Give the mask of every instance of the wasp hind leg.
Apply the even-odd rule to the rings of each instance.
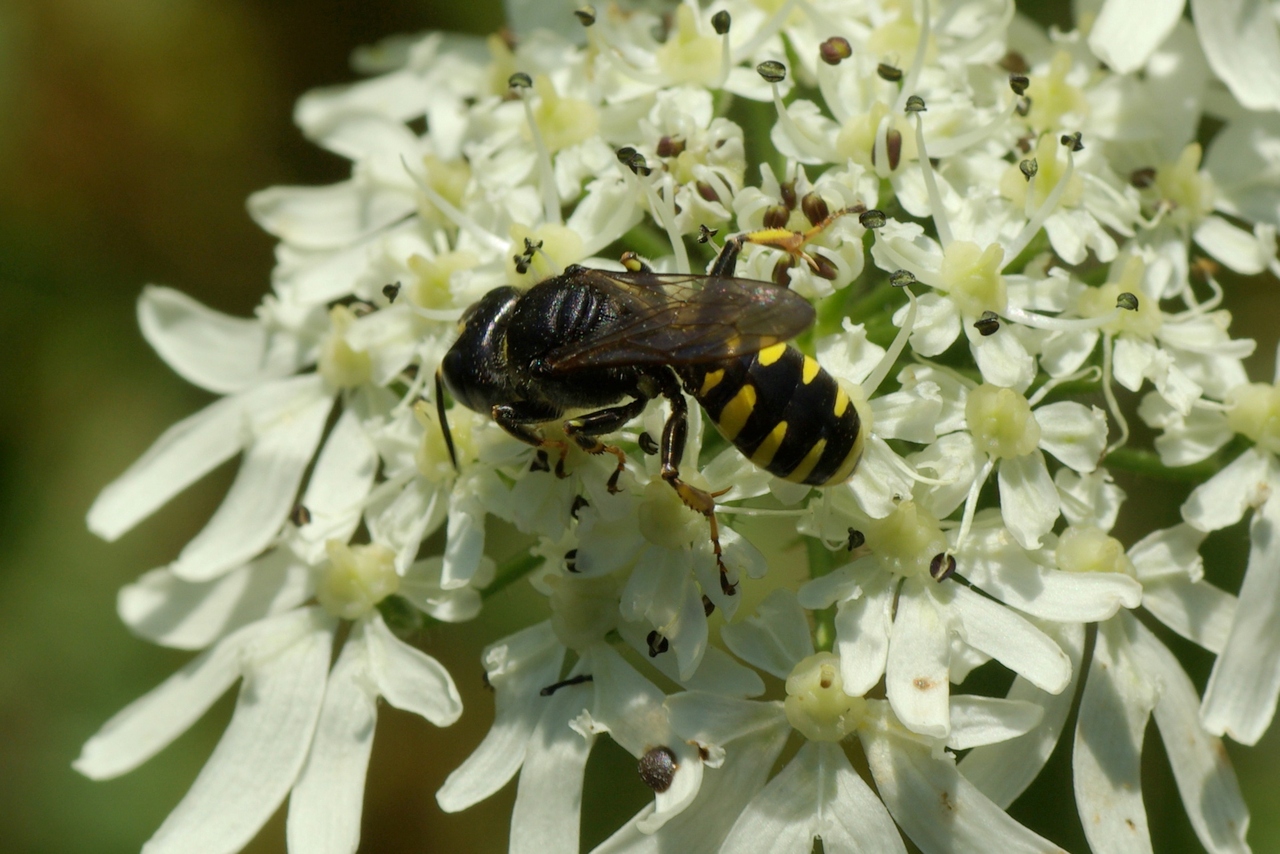
[[[536,429],[536,425],[554,420],[561,413],[545,405],[527,401],[512,405],[494,405],[491,410],[491,416],[496,423],[512,436],[536,448],[537,455],[531,467],[532,471],[549,470],[547,452],[549,448],[559,453],[554,469],[555,475],[559,478],[567,477],[564,466],[568,448],[567,442],[544,438]]]
[[[618,447],[602,443],[598,436],[616,431],[629,421],[642,413],[648,402],[647,398],[639,397],[623,405],[607,408],[565,421],[563,425],[565,431],[585,452],[596,455],[606,453],[614,455],[618,461],[617,466],[607,482],[607,489],[612,494],[619,492],[618,479],[625,468],[626,454]]]
[[[723,560],[715,509],[715,498],[719,493],[711,493],[693,486],[681,479],[678,466],[683,454],[687,437],[688,408],[687,403],[677,384],[672,380],[662,384],[662,393],[671,403],[671,413],[664,426],[661,444],[661,477],[670,484],[685,505],[708,518],[711,541],[719,573],[722,592],[729,596],[737,594],[737,583],[729,580],[729,574]]]

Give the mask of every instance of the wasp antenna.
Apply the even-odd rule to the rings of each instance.
[[[435,399],[437,412],[440,425],[449,455],[454,468],[458,471],[458,462],[444,403],[444,392],[442,371],[438,368],[435,374]]]

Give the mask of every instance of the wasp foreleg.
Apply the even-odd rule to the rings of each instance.
[[[618,459],[618,465],[606,484],[610,493],[618,493],[618,479],[625,468],[626,456],[620,448],[602,443],[598,436],[617,431],[626,423],[642,413],[648,401],[646,398],[637,398],[625,404],[596,411],[565,421],[563,425],[565,432],[585,451],[592,454],[611,453]]]
[[[554,420],[561,412],[538,402],[524,401],[516,404],[500,404],[492,407],[491,414],[494,421],[512,436],[544,452],[548,449],[555,449],[558,453],[559,457],[555,466],[555,475],[560,478],[566,477],[564,464],[568,449],[567,443],[557,440],[547,439],[538,432],[535,425]],[[533,468],[538,469],[536,460]],[[545,463],[545,456],[541,459]]]
[[[711,541],[720,577],[721,588],[725,595],[736,595],[736,582],[729,581],[728,570],[723,561],[717,521],[715,513],[715,495],[686,483],[680,476],[679,463],[683,456],[688,431],[688,405],[677,384],[673,379],[662,383],[662,393],[671,403],[671,412],[664,426],[661,444],[661,477],[671,485],[685,505],[707,517],[709,524]]]

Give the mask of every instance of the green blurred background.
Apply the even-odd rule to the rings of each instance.
[[[112,713],[166,677],[189,656],[138,642],[115,620],[114,592],[146,569],[166,563],[203,524],[225,490],[234,467],[226,466],[114,545],[88,535],[83,517],[96,492],[137,457],[166,426],[205,404],[208,398],[170,373],[140,339],[133,304],[144,282],[168,283],[223,311],[247,315],[263,295],[272,265],[272,242],[244,213],[247,194],[272,184],[323,184],[346,177],[346,163],[307,144],[290,122],[293,101],[308,88],[351,80],[347,62],[352,49],[390,34],[436,28],[487,34],[502,23],[499,0],[452,4],[418,0],[3,0],[0,5],[0,336],[8,356],[0,360],[0,799],[0,852],[135,852],[186,790],[219,736],[232,708],[229,696],[187,734],[142,768],[114,782],[90,783],[69,767],[82,742]],[[367,791],[362,852],[503,851],[514,787],[462,815],[442,815],[433,792],[483,735],[493,711],[480,682],[479,649],[506,629],[533,621],[520,597],[503,595],[481,623],[429,634],[425,645],[453,671],[468,709],[461,722],[446,732],[385,707],[380,718]],[[629,757],[602,738],[588,772],[583,842],[594,843],[647,800]],[[1257,750],[1231,749],[1253,814],[1255,851],[1280,851],[1280,794],[1275,786],[1280,734],[1275,728]],[[1085,847],[1071,807],[1067,757],[1060,749],[1047,776],[1013,809],[1018,817],[1074,851]],[[1259,378],[1271,377],[1279,305],[1274,280],[1242,284],[1230,294],[1239,333],[1261,339],[1252,367]],[[1146,794],[1157,851],[1197,851],[1161,752],[1150,749]],[[1176,519],[1178,489],[1131,503],[1164,525]],[[261,832],[250,852],[283,851],[282,813]],[[1176,648],[1201,686],[1212,660],[1181,644]],[[1225,556],[1243,557],[1244,530],[1214,538]],[[1132,532],[1151,523],[1127,516]],[[1124,483],[1136,499],[1143,485]]]

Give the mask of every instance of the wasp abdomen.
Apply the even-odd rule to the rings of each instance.
[[[863,451],[863,435],[857,410],[837,380],[814,360],[793,347],[780,343],[733,361],[681,367],[682,380],[725,437],[756,465],[785,480],[820,486],[843,482],[851,476]]]

